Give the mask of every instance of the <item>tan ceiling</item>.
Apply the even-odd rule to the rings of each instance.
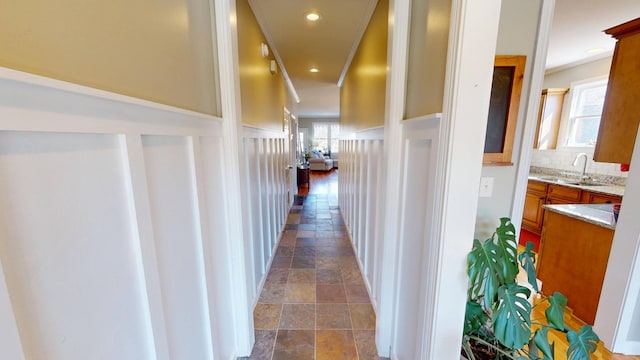
[[[339,92],[338,83],[360,40],[378,0],[249,0],[251,7],[262,28],[275,56],[284,67],[284,75],[289,77],[300,99],[298,114],[302,117],[337,116],[339,111]],[[306,20],[305,15],[312,10],[321,16],[320,20],[313,22]],[[308,72],[313,67],[319,68],[319,73]]]
[[[339,80],[359,42],[378,0],[248,0],[276,57],[282,65],[285,77],[290,80],[300,100],[297,111],[300,117],[337,117],[339,113]],[[640,16],[640,0],[556,0],[556,4],[547,59],[547,69],[562,67],[610,55],[615,42],[601,31]],[[317,23],[309,23],[304,17],[306,13],[313,10],[322,16]],[[586,50],[600,46],[606,50],[599,54],[588,54]],[[316,74],[308,72],[311,67],[318,67],[321,71]]]

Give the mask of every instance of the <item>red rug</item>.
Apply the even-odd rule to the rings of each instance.
[[[520,231],[519,244],[519,245],[524,246],[526,246],[526,243],[530,241],[534,243],[534,251],[537,253],[539,250],[540,240],[540,236],[523,229]]]

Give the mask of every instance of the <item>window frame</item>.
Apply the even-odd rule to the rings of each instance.
[[[589,150],[593,151],[595,147],[595,143],[592,145],[571,145],[569,144],[573,123],[575,118],[574,113],[580,97],[582,93],[581,88],[593,87],[589,85],[601,83],[608,87],[608,76],[605,75],[586,79],[570,83],[570,89],[568,95],[565,99],[565,105],[560,124],[559,143],[558,148],[578,150]],[[602,112],[600,115],[600,121],[602,117]]]
[[[312,143],[316,142],[316,132],[315,130],[316,126],[326,126],[327,132],[327,151],[330,153],[339,153],[339,149],[333,149],[331,145],[332,140],[334,139],[334,135],[332,133],[332,126],[338,126],[338,130],[341,123],[337,122],[312,122],[313,137],[311,138],[312,148],[315,149]],[[337,136],[337,140],[339,140],[339,133]]]

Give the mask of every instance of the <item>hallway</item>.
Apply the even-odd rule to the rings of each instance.
[[[375,315],[338,207],[337,192],[338,171],[334,170],[328,173],[316,172],[311,174],[311,183],[307,195],[299,195],[290,212],[285,229],[254,313],[256,341],[252,354],[248,359],[299,359],[303,360],[314,359],[379,359],[375,346]]]

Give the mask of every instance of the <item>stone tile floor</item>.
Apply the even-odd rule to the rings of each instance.
[[[302,204],[293,206],[254,313],[254,320],[256,332],[256,341],[251,357],[242,359],[279,360],[298,359],[303,360],[378,359],[375,343],[375,315],[337,204],[337,196],[330,194],[308,194]]]

